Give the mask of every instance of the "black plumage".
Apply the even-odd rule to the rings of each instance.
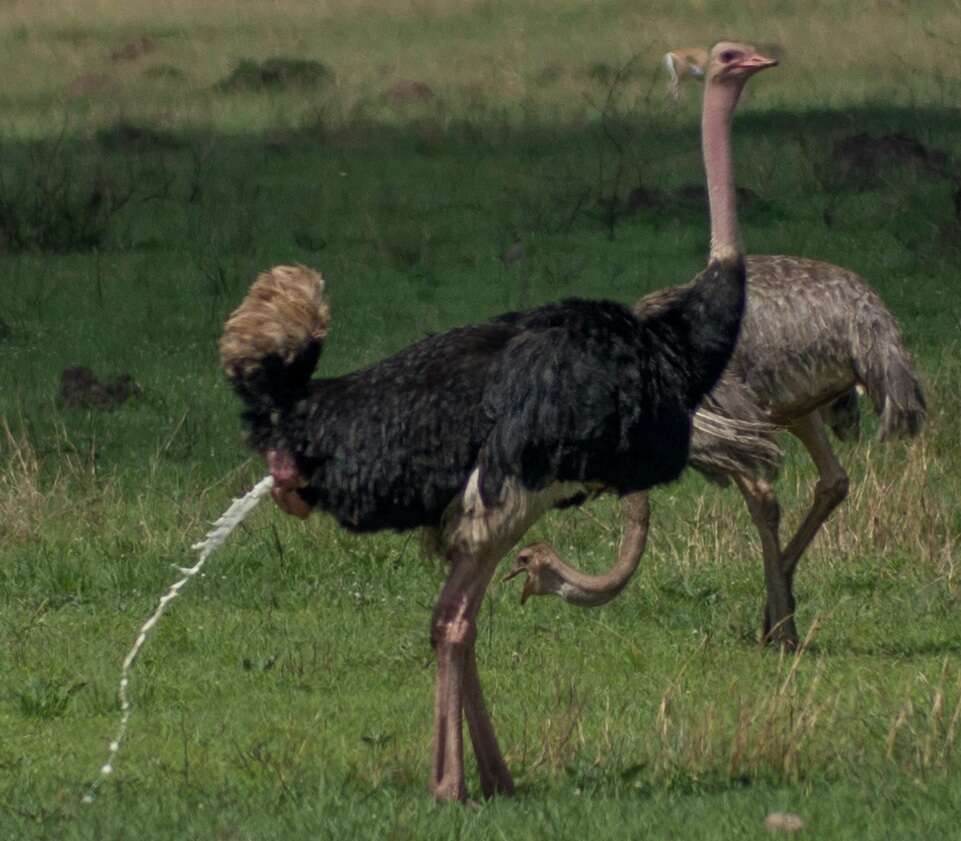
[[[621,304],[573,299],[430,336],[370,367],[342,377],[309,380],[320,344],[310,340],[283,359],[277,352],[266,355],[250,374],[233,380],[246,405],[252,444],[261,451],[273,449],[290,452],[307,484],[298,494],[311,506],[327,511],[350,530],[405,529],[435,525],[477,467],[484,504],[496,507],[504,484],[511,478],[533,492],[558,482],[599,485],[624,494],[675,479],[687,461],[691,413],[724,366],[737,327],[706,312],[719,305],[738,312],[738,276],[743,284],[743,266],[735,266],[728,284],[716,263],[701,283],[692,285],[689,298],[650,319],[639,319]],[[719,287],[734,296],[733,305],[716,291]],[[704,295],[707,282],[716,292]]]

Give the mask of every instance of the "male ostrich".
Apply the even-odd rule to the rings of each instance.
[[[627,516],[638,525],[627,533],[624,551],[642,543],[646,501],[636,493],[678,477],[687,460],[693,411],[723,371],[733,349],[744,304],[745,275],[735,216],[729,134],[730,118],[747,77],[776,63],[747,49],[724,49],[703,126],[712,226],[710,261],[704,272],[656,313],[638,316],[618,303],[572,299],[431,336],[368,368],[337,378],[311,380],[328,329],[329,312],[320,275],[301,267],[279,267],[259,277],[242,305],[229,318],[220,344],[223,367],[244,404],[251,445],[266,456],[275,483],[274,498],[286,512],[306,517],[315,507],[328,512],[350,531],[426,529],[427,543],[451,565],[433,615],[431,634],[437,661],[432,792],[437,799],[464,799],[462,716],[466,717],[485,795],[511,792],[514,785],[498,746],[482,695],[474,651],[476,613],[498,562],[546,508],[582,501],[586,495],[606,489],[627,497]]]
[[[794,620],[793,581],[798,562],[823,523],[847,495],[848,477],[832,449],[825,428],[825,421],[839,438],[855,437],[858,423],[857,388],[867,392],[880,419],[880,438],[917,435],[925,416],[925,398],[897,322],[873,289],[854,272],[820,261],[788,256],[747,256],[747,301],[738,342],[726,371],[695,417],[689,464],[722,485],[732,478],[744,497],[761,540],[767,597],[761,638],[794,648],[799,640]],[[603,604],[624,587],[639,562],[640,554],[624,555],[604,577],[586,576],[565,564],[549,544],[539,543],[522,551],[509,577],[527,572],[523,597],[553,593],[577,605]],[[773,446],[777,431],[788,431],[802,442],[820,473],[811,507],[784,549],[779,536],[780,508],[772,482],[780,464],[780,451],[759,447],[759,439],[767,438]],[[650,293],[632,308],[638,317],[649,317],[685,294],[686,285]],[[757,425],[757,437],[739,440],[714,432],[715,423],[702,419],[705,409],[729,421]]]

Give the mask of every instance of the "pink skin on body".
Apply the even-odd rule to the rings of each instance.
[[[274,480],[274,486],[270,492],[277,505],[286,513],[304,519],[310,515],[312,508],[302,498],[298,492],[299,488],[305,484],[297,469],[296,465],[290,455],[285,452],[271,449],[267,452],[266,457],[269,470]]]

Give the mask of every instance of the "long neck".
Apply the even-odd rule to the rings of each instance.
[[[625,518],[624,530],[616,563],[607,572],[595,576],[589,575],[567,564],[556,555],[552,556],[550,565],[558,580],[541,594],[552,593],[569,603],[585,607],[600,606],[610,601],[621,592],[630,580],[646,548],[649,520],[649,503],[647,492],[637,492],[622,498],[622,507]]]
[[[718,83],[708,80],[705,87],[702,116],[702,147],[707,180],[711,227],[711,244],[710,259],[715,260],[730,260],[742,252],[737,219],[733,157],[731,145],[731,125],[734,111],[740,95],[741,85],[734,83]]]

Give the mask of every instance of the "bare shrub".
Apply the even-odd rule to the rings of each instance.
[[[102,160],[89,163],[67,148],[62,138],[51,143],[41,143],[30,149],[27,162],[7,159],[0,166],[0,252],[19,253],[37,251],[55,253],[91,251],[104,245],[112,219],[137,195],[137,174],[119,171]]]
[[[103,148],[112,152],[135,152],[168,151],[182,149],[185,144],[182,138],[168,131],[161,130],[149,125],[122,120],[97,132],[96,139]]]

